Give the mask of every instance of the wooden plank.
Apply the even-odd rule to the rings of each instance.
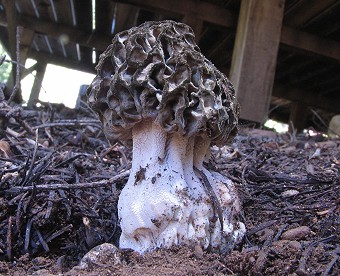
[[[23,70],[22,75],[22,79],[31,74],[35,71],[36,71],[37,67],[37,63],[34,64],[30,67],[29,68],[25,68],[25,70]]]
[[[58,22],[66,25],[73,26],[73,22],[72,13],[71,9],[70,0],[60,0],[56,1],[54,0],[54,6],[55,8],[58,21]]]
[[[186,1],[178,0],[169,1],[167,0],[158,1],[150,0],[117,0],[114,2],[124,2],[124,3],[156,11],[168,11],[185,15],[188,14],[193,14],[198,18],[204,21],[228,28],[235,28],[237,19],[237,15],[230,11],[219,6],[204,2],[197,2],[193,0]],[[282,27],[282,35],[280,39],[281,43],[287,46],[304,51],[338,60],[340,60],[340,43],[308,33],[286,26]],[[268,13],[271,13],[269,9]]]
[[[34,30],[38,33],[45,34],[53,37],[58,38],[62,35],[68,40],[75,43],[79,43],[81,45],[102,50],[105,50],[110,43],[111,43],[111,39],[107,36],[103,36],[79,30],[78,28],[69,26],[64,24],[57,24],[53,22],[44,20],[40,20],[27,16],[22,15],[19,19],[17,23],[25,28],[29,29]],[[7,27],[7,22],[5,16],[0,13],[0,24]]]
[[[318,36],[308,33],[294,29],[286,26],[282,28],[281,34],[281,38],[280,40],[282,44],[291,48],[298,49],[305,53],[310,53],[334,59],[340,62],[340,43],[326,38],[322,38]]]
[[[76,16],[77,28],[81,30],[82,31],[90,33],[93,32],[92,27],[92,1],[90,0],[73,0],[74,4],[75,12]],[[80,52],[76,54],[79,54],[80,59],[86,63],[91,63],[92,61],[92,49],[87,46],[83,46],[77,45],[79,46],[75,49]],[[109,14],[109,10],[105,10],[108,12]]]
[[[273,89],[273,96],[280,98],[286,99],[291,101],[300,102],[308,106],[312,106],[332,112],[340,114],[340,107],[339,102],[340,98],[332,98],[324,96],[319,93],[312,93],[308,91],[300,89],[288,87],[276,84]]]
[[[316,17],[329,12],[335,5],[339,4],[339,0],[332,0],[314,1],[306,0],[301,4],[300,4],[298,8],[295,9],[284,17],[284,24],[289,26],[292,27],[299,27],[307,25],[308,23]]]
[[[237,20],[237,16],[228,10],[218,5],[215,5],[207,2],[191,0],[170,0],[128,0],[113,0],[111,1],[127,4],[133,5],[138,7],[154,11],[166,11],[171,13],[184,15],[188,14],[201,20],[209,22],[218,25],[230,28],[235,28]]]
[[[53,3],[55,10],[57,21],[55,25],[51,24],[45,26],[43,33],[49,36],[53,36],[56,38],[60,38],[60,45],[66,52],[67,58],[73,58],[78,56],[77,48],[76,43],[76,38],[74,36],[80,31],[76,29],[76,24],[80,24],[83,22],[77,22],[77,18],[73,18],[72,8],[75,4],[74,0],[53,0]],[[91,23],[91,18],[83,18],[82,21],[90,21]],[[44,23],[49,23],[49,21],[45,20]],[[69,41],[75,43],[68,43]],[[74,32],[72,34],[72,28]],[[58,34],[58,30],[60,31]]]
[[[139,12],[139,8],[129,5],[117,3],[115,6],[116,11],[116,18],[114,34],[130,28],[136,25],[136,20]]]
[[[96,6],[95,21],[96,29],[95,27],[96,32],[110,36],[112,36],[111,31],[112,27],[112,23],[115,12],[114,7],[114,3],[110,1],[100,1],[96,0]]]
[[[241,118],[248,120],[262,123],[267,116],[273,84],[275,71],[277,54],[279,45],[284,7],[284,0],[242,0],[232,60],[230,78],[236,90],[237,96],[241,106]]]
[[[18,8],[18,13],[22,14],[23,13],[29,16],[36,17],[36,18],[41,15],[35,11],[34,6],[37,7],[37,5],[36,1],[18,0],[12,1],[15,2]]]
[[[292,27],[283,26],[280,40],[283,45],[287,47],[300,50],[304,52],[327,57],[340,61],[340,43],[326,38],[324,38],[291,28]],[[96,35],[91,36],[89,33],[79,32],[77,28],[73,28],[69,26],[61,24],[57,25],[45,20],[40,22],[35,18],[27,16],[22,16],[25,20],[19,20],[20,24],[27,28],[34,29],[37,25],[37,31],[42,32],[46,34],[50,33],[55,36],[66,35],[68,39],[75,41],[76,36],[81,38],[80,44],[85,45],[88,39],[88,46],[102,50],[105,50],[107,45],[110,43],[110,39],[104,36]],[[202,7],[199,11],[195,9],[195,14],[204,21],[214,23],[223,27],[234,28],[236,24],[236,20],[237,16],[229,11],[213,5],[212,11],[216,9],[216,8],[222,11],[217,14],[206,16],[207,12],[206,13]],[[150,0],[140,1],[142,0],[126,0],[131,4],[136,5],[146,2],[142,5],[147,8],[154,9],[169,10],[176,13],[176,6],[171,1],[159,1],[155,2],[155,8],[149,6],[154,2]],[[138,8],[133,8],[136,10],[125,13],[127,14],[126,20],[131,20],[128,27],[131,27],[133,22],[133,16],[127,16],[135,13]],[[125,20],[121,23],[118,15],[117,20],[116,31],[121,31],[122,27],[125,23]],[[7,21],[4,15],[4,13],[0,12],[0,24],[7,26]],[[58,8],[58,19],[64,21],[68,16],[61,17],[60,10]],[[66,4],[62,1],[55,1],[55,5]],[[187,11],[179,9],[178,12],[184,15]],[[182,4],[178,7],[184,9],[186,6]],[[116,4],[120,7],[124,6],[123,4]],[[124,5],[128,9],[130,5]],[[218,16],[222,16],[221,18],[217,19]],[[178,1],[182,3],[187,1]],[[67,18],[67,22],[71,20]],[[215,17],[212,19],[209,17]],[[205,3],[209,6],[210,4]]]
[[[46,54],[48,53],[39,52],[32,50],[29,53],[28,57],[36,60],[39,62],[44,62],[61,66],[80,71],[94,74],[96,73],[95,68],[95,67],[92,63],[88,64],[87,64],[83,62],[79,62],[78,60],[67,58],[61,56]]]
[[[84,31],[92,32],[92,1],[90,0],[73,0],[73,5],[74,5],[77,28],[78,28]],[[105,11],[108,13],[111,11],[107,10]]]

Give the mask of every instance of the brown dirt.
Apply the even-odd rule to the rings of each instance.
[[[243,242],[229,254],[203,252],[197,248],[177,247],[159,250],[141,255],[131,251],[118,251],[93,261],[86,269],[77,266],[82,257],[92,248],[105,242],[117,245],[120,234],[116,216],[116,205],[119,193],[126,180],[130,163],[131,152],[120,144],[109,146],[104,138],[96,120],[89,112],[74,111],[51,105],[44,106],[39,110],[24,110],[8,106],[3,102],[0,108],[0,229],[0,274],[17,275],[41,275],[52,274],[81,275],[288,275],[340,275],[339,258],[340,251],[339,238],[340,139],[328,140],[322,135],[284,135],[242,128],[234,144],[220,149],[213,147],[211,161],[207,166],[229,177],[237,184],[243,204],[243,219],[247,228],[247,234]],[[38,126],[39,134],[34,135]]]

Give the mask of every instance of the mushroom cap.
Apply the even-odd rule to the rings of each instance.
[[[234,89],[227,77],[216,68],[213,63],[206,59],[195,42],[195,37],[191,28],[185,24],[167,20],[158,22],[147,22],[137,27],[116,34],[111,43],[102,55],[96,67],[97,73],[89,89],[88,101],[91,108],[98,113],[108,140],[112,142],[119,140],[128,145],[132,138],[132,127],[143,120],[151,119],[161,125],[167,133],[179,132],[181,135],[200,136],[206,139],[210,139],[213,144],[224,144],[236,136],[239,112],[239,105],[236,99]]]

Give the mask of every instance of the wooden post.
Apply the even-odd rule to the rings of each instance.
[[[29,49],[34,35],[34,31],[32,30],[25,29],[22,27],[18,27],[18,18],[15,5],[15,1],[5,0],[3,2],[5,8],[6,14],[8,34],[8,38],[10,55],[12,60],[17,62],[12,64],[12,72],[10,77],[6,84],[8,93],[7,97],[9,98],[15,86],[17,90],[14,98],[12,100],[21,104],[22,100],[20,85],[18,86],[15,84],[20,84],[22,69],[21,65],[24,65],[27,58]],[[18,48],[20,50],[17,52]]]
[[[277,55],[280,39],[285,0],[242,0],[239,17],[232,59],[230,78],[235,88],[241,107],[241,118],[255,122],[264,123],[269,107],[274,79],[276,66]]]
[[[297,130],[297,132],[301,132],[306,126],[307,117],[308,113],[308,106],[304,104],[302,104],[298,102],[293,102],[291,107],[290,114],[289,122],[290,122],[289,128],[289,132],[293,132],[294,128],[295,129]]]
[[[5,9],[6,15],[7,24],[8,40],[9,54],[12,60],[16,62],[16,58],[17,32],[17,14],[15,5],[15,1],[5,0],[3,0],[2,4],[3,4]],[[12,63],[12,69],[11,74],[8,81],[7,82],[6,86],[7,86],[6,98],[10,98],[10,96],[15,86],[16,77],[17,71],[17,65],[16,63]],[[20,95],[17,94],[15,98],[13,99],[17,102],[21,102],[22,99]]]
[[[11,57],[12,61],[16,59],[16,37],[17,19],[17,15],[15,5],[15,1],[7,0],[3,0],[3,4],[5,8],[6,13],[7,27],[8,33],[9,49],[9,53]],[[14,73],[15,75],[15,70]]]
[[[20,62],[23,66],[24,65],[28,57],[28,56],[34,36],[35,33],[34,30],[29,29],[25,28],[22,28],[22,32],[20,40]]]
[[[41,89],[42,83],[46,69],[48,63],[38,62],[37,66],[36,75],[32,88],[31,92],[27,105],[29,107],[33,107],[37,101],[39,97],[39,94]]]

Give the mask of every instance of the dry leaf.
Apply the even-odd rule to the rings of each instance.
[[[307,174],[308,173],[313,175],[315,173],[314,166],[312,164],[307,164],[306,167]]]
[[[315,152],[308,158],[311,159],[320,157],[321,153],[321,149],[319,148],[317,148]]]
[[[325,215],[334,210],[336,207],[335,207],[321,211],[318,211],[317,214],[320,215]]]
[[[0,143],[0,152],[2,152],[4,157],[7,158],[11,158],[9,157],[13,156],[13,154],[10,149],[10,146],[8,142],[4,141],[1,140]]]

